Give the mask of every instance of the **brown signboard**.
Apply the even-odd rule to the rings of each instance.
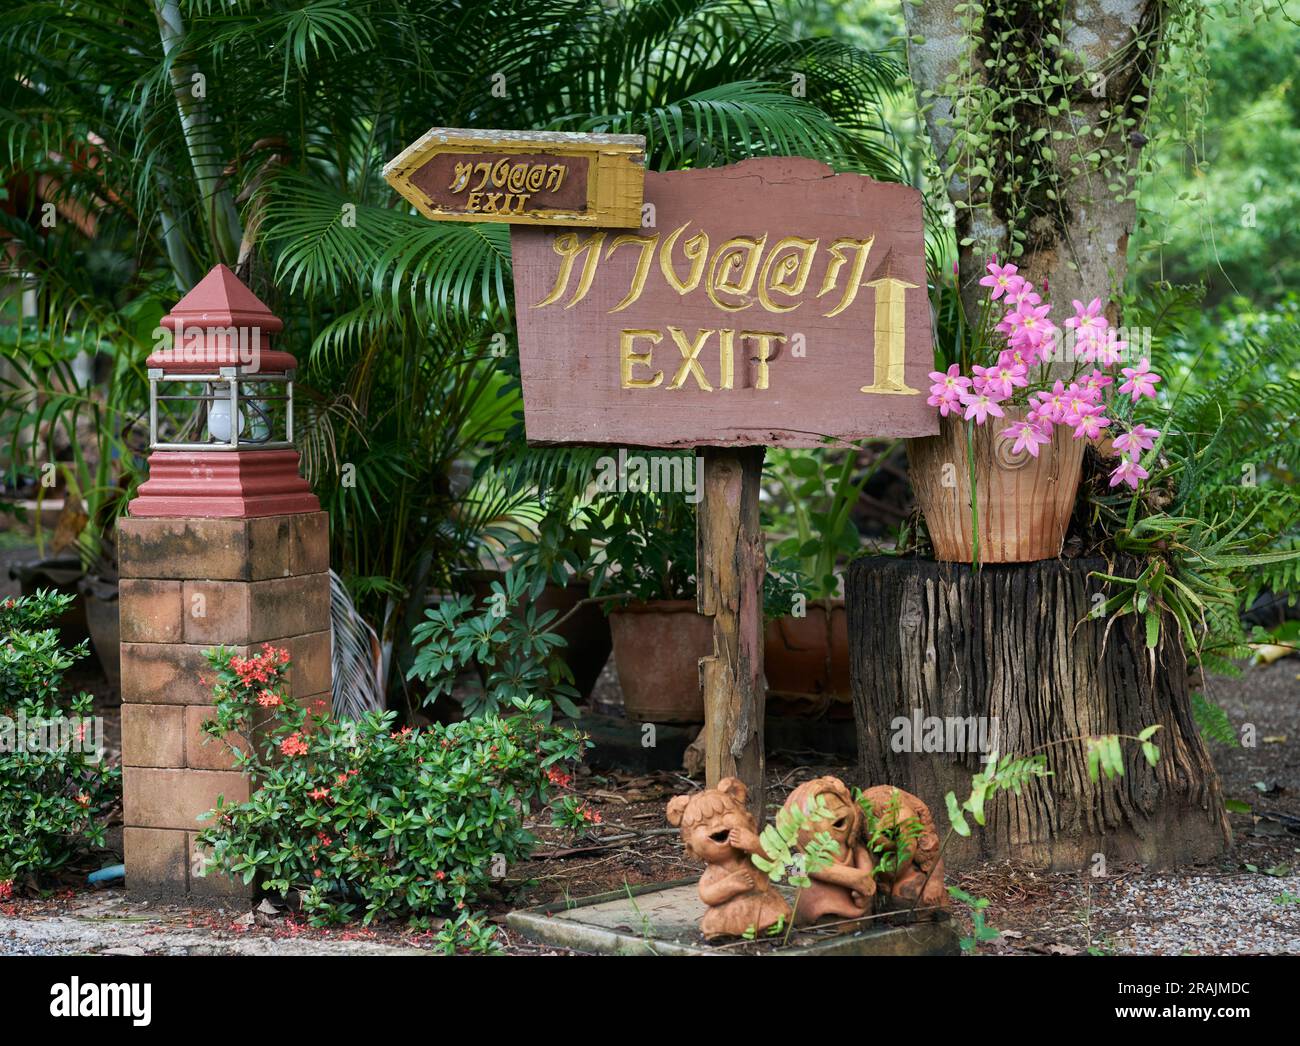
[[[762,158],[723,168],[646,174],[646,225],[634,232],[513,228],[512,253],[527,437],[533,444],[580,443],[660,447],[747,445],[815,446],[832,439],[935,434],[938,414],[925,403],[932,357],[921,195],[909,187],[833,171],[812,159]]]
[[[644,140],[641,136],[434,128],[387,165],[384,174],[391,185],[428,217],[439,220],[505,222],[523,224],[625,228],[640,225],[644,168]]]

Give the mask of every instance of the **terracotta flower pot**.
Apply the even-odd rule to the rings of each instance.
[[[767,621],[764,642],[764,663],[770,711],[807,714],[824,709],[828,702],[851,704],[847,616],[845,604],[841,598],[809,603],[805,617],[788,616]]]
[[[1001,431],[1027,415],[1023,408],[1008,408],[1004,419],[991,418],[984,426],[972,425],[978,512],[979,560],[985,563],[1026,562],[1058,557],[1075,501],[1080,476],[1085,440],[1075,440],[1067,426],[1053,426],[1051,443],[1040,445],[1037,459],[1025,451],[1013,453],[1014,438],[1000,436]],[[908,440],[909,468],[916,497],[929,529],[936,561],[971,562],[974,556],[969,466],[967,452],[968,424],[953,414],[941,420],[939,435]]]
[[[675,723],[704,721],[704,706],[699,684],[698,661],[713,652],[712,624],[698,613],[694,600],[674,600],[630,605],[610,613],[614,655],[627,718],[637,722]]]

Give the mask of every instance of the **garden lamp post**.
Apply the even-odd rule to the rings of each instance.
[[[218,804],[246,801],[251,783],[233,756],[231,745],[246,747],[249,738],[227,738],[228,745],[206,735],[202,725],[213,717],[214,695],[206,651],[221,646],[251,657],[268,644],[289,654],[288,681],[293,699],[328,708],[332,689],[328,518],[298,470],[293,427],[294,357],[271,346],[284,325],[227,267],[217,266],[160,322],[170,338],[149,357],[150,473],[118,525],[124,847],[128,891],[143,896],[247,897],[252,888],[209,869],[196,845],[201,815]]]

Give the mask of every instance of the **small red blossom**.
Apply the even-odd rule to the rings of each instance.
[[[269,708],[279,706],[283,703],[281,698],[270,690],[265,689],[260,692],[257,698],[257,702],[260,706]]]
[[[12,899],[14,892],[13,880],[4,880],[0,882],[0,901],[6,901]]]
[[[329,797],[330,793],[330,789],[322,787],[320,787],[308,792],[308,797],[316,800],[321,800]]]
[[[88,809],[90,802],[90,797],[85,793],[79,793],[74,800],[78,805]]]
[[[294,756],[306,754],[308,750],[307,746],[302,740],[299,733],[295,732],[282,740],[279,746],[282,753],[287,756]]]

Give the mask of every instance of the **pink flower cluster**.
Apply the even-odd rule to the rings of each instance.
[[[1101,299],[1095,297],[1089,304],[1074,300],[1075,315],[1063,322],[1073,333],[1075,362],[1093,365],[1088,373],[1077,372],[1070,384],[1058,379],[1051,387],[1031,389],[1030,368],[1049,362],[1061,333],[1050,317],[1051,308],[1012,264],[1000,265],[993,258],[980,285],[989,288],[989,299],[1010,308],[995,327],[1006,341],[993,366],[971,366],[972,376],[963,375],[956,363],[943,372],[932,372],[928,404],[937,407],[942,417],[955,413],[980,425],[1006,415],[1003,406],[1024,388],[1023,401],[1029,408],[1026,420],[1014,422],[1000,434],[1015,441],[1012,450],[1038,456],[1040,446],[1051,442],[1053,425],[1070,426],[1074,438],[1098,440],[1112,423],[1107,415],[1106,390],[1116,379],[1105,371],[1122,361],[1127,346],[1103,314]],[[1135,489],[1150,474],[1140,466],[1141,453],[1152,448],[1159,431],[1139,424],[1114,439],[1113,445],[1121,454],[1121,464],[1111,473],[1110,487],[1123,482]],[[1130,396],[1134,403],[1143,397],[1156,398],[1155,385],[1162,380],[1144,357],[1136,367],[1122,367],[1123,381],[1113,394]]]

